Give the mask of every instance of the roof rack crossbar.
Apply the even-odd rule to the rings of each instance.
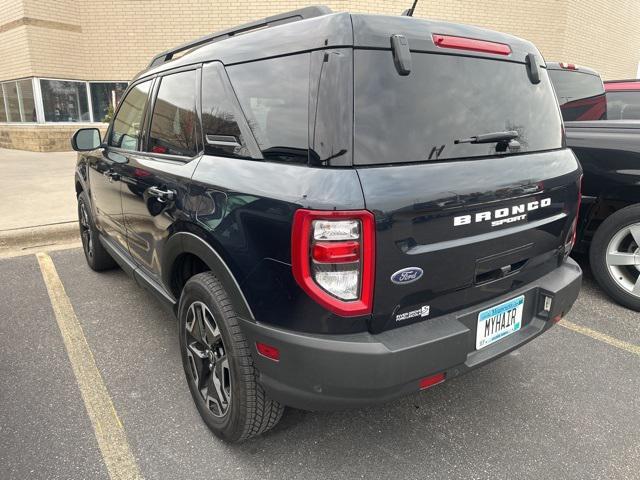
[[[184,51],[210,43],[223,40],[239,34],[245,33],[252,30],[262,29],[306,19],[320,16],[332,13],[331,9],[325,6],[310,6],[288,12],[271,16],[208,35],[207,35],[165,51],[155,56],[149,64],[148,68],[157,66],[171,60],[177,54]]]

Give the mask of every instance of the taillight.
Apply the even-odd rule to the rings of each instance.
[[[578,198],[577,202],[576,215],[568,235],[567,240],[564,247],[565,251],[564,254],[565,258],[568,257],[571,251],[575,245],[577,236],[578,220],[580,211],[581,201],[581,193],[582,187],[583,175],[581,175],[578,181]]]
[[[512,51],[509,45],[501,43],[448,35],[433,34],[432,37],[434,44],[439,47],[464,50],[503,55],[510,55]]]
[[[292,236],[292,268],[294,277],[302,289],[314,300],[329,310],[341,316],[353,316],[370,314],[372,309],[374,273],[375,225],[373,214],[368,211],[323,211],[300,209],[294,213]]]
[[[574,64],[570,63],[560,62],[559,65],[561,68],[571,70],[578,70],[577,66]]]

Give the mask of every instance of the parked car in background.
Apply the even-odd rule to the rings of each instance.
[[[604,86],[606,94],[607,106],[607,119],[614,120],[640,120],[640,79],[634,79],[632,80],[619,80],[605,81]]]
[[[599,75],[595,70],[569,63],[547,62],[547,68],[557,96],[562,112],[563,120],[568,121],[577,121],[600,120],[606,119],[607,105],[603,83]]]
[[[603,84],[598,73],[590,69],[572,64],[548,62],[548,68],[560,105],[563,116],[568,145],[575,153],[582,165],[584,172],[581,206],[575,251],[588,253],[594,277],[605,291],[621,305],[640,311],[640,121],[620,119],[625,116],[635,114],[636,106],[631,104],[620,105],[621,97],[617,93],[629,93],[631,99],[640,94],[633,91],[636,82],[615,82]],[[605,85],[609,90],[605,95]]]

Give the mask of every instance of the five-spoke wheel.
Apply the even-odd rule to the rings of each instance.
[[[640,311],[640,203],[619,210],[609,216],[598,228],[591,243],[590,252],[590,265],[594,276],[600,285],[611,297],[624,306]]]
[[[228,441],[238,442],[262,433],[274,426],[281,417],[284,408],[277,402],[269,398],[258,380],[259,374],[255,368],[250,346],[240,327],[240,323],[225,287],[213,272],[208,271],[191,276],[182,290],[178,311],[180,344],[184,369],[188,385],[197,408],[204,421],[215,434]]]

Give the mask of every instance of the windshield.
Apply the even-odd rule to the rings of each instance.
[[[505,148],[499,148],[499,143],[453,143],[458,140],[491,133],[516,131],[521,153],[562,148],[562,128],[557,103],[546,70],[540,69],[541,83],[535,84],[529,81],[525,64],[460,56],[412,52],[412,70],[408,76],[400,76],[395,68],[391,51],[355,50],[354,56],[354,163],[358,165],[429,161],[494,155]]]
[[[561,108],[563,119],[567,121],[582,121],[606,119],[607,108],[603,84],[599,76],[572,70],[550,70],[549,73]]]

